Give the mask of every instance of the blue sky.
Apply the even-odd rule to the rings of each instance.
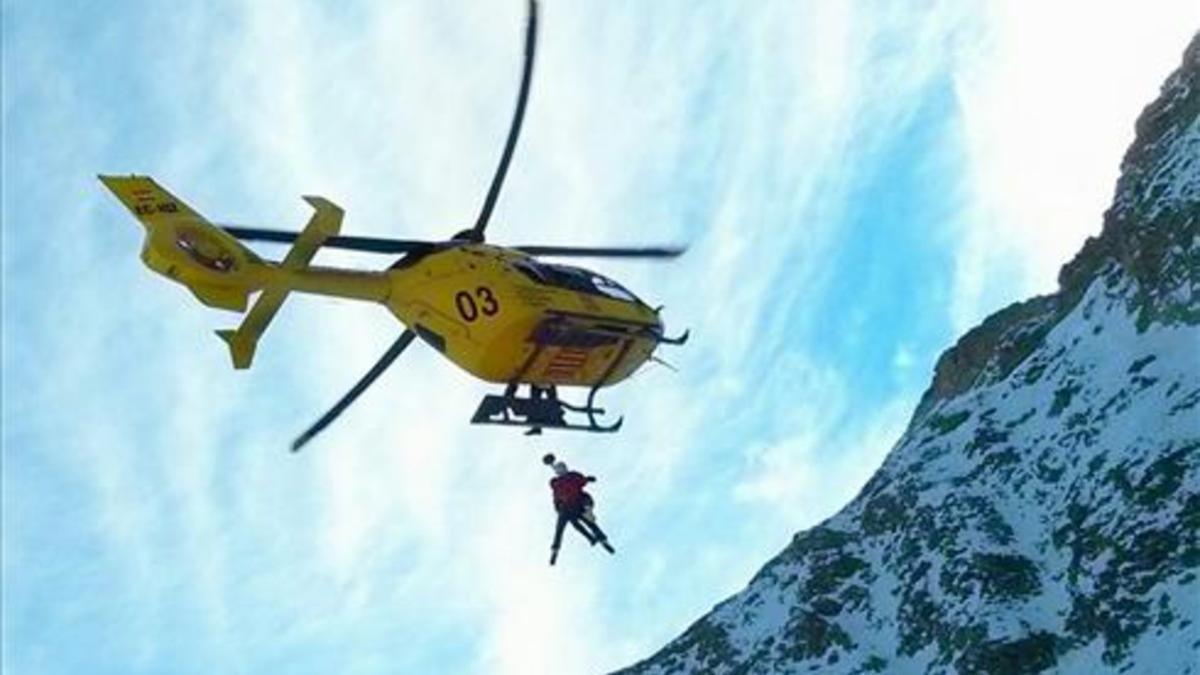
[[[1171,0],[1100,9],[1089,3],[934,2],[574,3],[545,0],[533,91],[524,133],[489,233],[500,243],[689,242],[690,252],[674,264],[597,263],[694,335],[687,347],[663,352],[680,372],[654,367],[606,393],[607,406],[628,413],[620,435],[600,438],[548,434],[538,439],[464,424],[486,388],[427,350],[412,348],[349,413],[299,457],[286,454],[287,442],[347,388],[394,338],[398,327],[381,308],[297,296],[282,309],[249,372],[234,372],[213,329],[235,325],[237,316],[207,309],[138,262],[141,229],[95,180],[96,173],[148,172],[212,220],[297,227],[309,216],[300,194],[320,193],[347,208],[345,233],[442,238],[473,220],[498,156],[518,78],[523,3],[268,2],[90,3],[6,1],[3,6],[3,668],[8,673],[130,672],[592,673],[645,657],[750,578],[797,531],[821,521],[854,496],[902,431],[941,350],[991,310],[1051,287],[1058,268],[1099,225],[1138,111],[1153,97],[1200,21],[1200,6]],[[540,456],[551,449],[596,476],[600,516],[620,550],[611,560],[569,540],[557,568],[546,567],[552,519]],[[381,260],[323,251],[320,262],[383,266]]]

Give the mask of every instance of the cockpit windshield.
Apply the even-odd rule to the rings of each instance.
[[[564,265],[551,264],[529,259],[513,263],[516,269],[537,283],[591,294],[604,296],[627,302],[640,302],[636,296],[615,281],[594,272],[580,268]]]

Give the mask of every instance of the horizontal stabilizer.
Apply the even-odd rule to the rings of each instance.
[[[250,367],[256,348],[257,342],[269,325],[287,297],[289,290],[277,282],[268,282],[261,294],[236,330],[220,330],[216,332],[229,346],[235,369],[244,369]],[[296,239],[283,261],[278,266],[283,270],[297,270],[307,266],[325,240],[339,233],[344,211],[335,204],[321,197],[305,196],[304,200],[314,207],[315,211],[309,222]]]
[[[245,335],[239,336],[237,331],[229,329],[215,330],[217,335],[225,341],[229,346],[235,369],[245,369],[250,366],[256,347],[256,341],[249,339]]]

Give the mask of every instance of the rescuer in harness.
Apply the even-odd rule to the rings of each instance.
[[[565,526],[569,523],[593,545],[598,543],[610,553],[615,552],[597,523],[592,509],[594,502],[592,498],[584,489],[587,483],[596,481],[595,477],[569,470],[564,462],[556,461],[554,454],[548,454],[543,457],[543,463],[552,468],[556,476],[550,481],[557,518],[550,561],[550,565],[555,565]]]

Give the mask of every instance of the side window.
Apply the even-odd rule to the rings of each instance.
[[[574,291],[595,294],[596,290],[589,281],[586,274],[579,269],[561,265],[543,265],[542,268],[549,284]]]
[[[612,280],[594,274],[591,279],[592,283],[599,292],[605,295],[621,300],[632,302],[638,301],[630,292]]]
[[[535,264],[525,261],[518,261],[513,263],[514,268],[528,278],[536,283],[543,284],[549,283],[545,277]]]

